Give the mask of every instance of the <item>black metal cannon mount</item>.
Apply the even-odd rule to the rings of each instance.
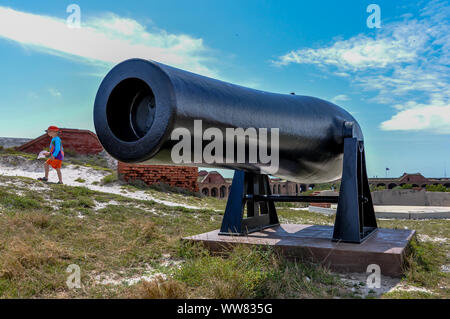
[[[285,201],[338,203],[333,236],[333,240],[360,243],[376,230],[377,226],[366,171],[363,137],[362,132],[357,122],[347,111],[332,103],[313,97],[270,93],[239,86],[195,74],[152,61],[132,59],[118,64],[107,75],[100,85],[94,105],[94,122],[98,138],[107,152],[120,161],[134,163],[174,165],[171,156],[171,150],[175,143],[171,138],[172,132],[179,127],[191,133],[192,145],[200,139],[200,148],[194,148],[189,156],[193,159],[204,149],[208,141],[204,141],[195,127],[194,120],[202,120],[203,129],[213,128],[225,133],[227,128],[277,128],[279,132],[279,169],[273,175],[285,179],[305,183],[324,183],[341,179],[340,196],[286,196],[272,195],[269,183],[269,174],[264,163],[247,161],[243,163],[236,160],[238,155],[235,151],[234,158],[212,163],[193,161],[179,165],[226,168],[235,170],[221,229],[221,235],[241,235],[279,224],[274,202]],[[267,148],[272,152],[272,145],[268,141]],[[246,150],[250,147],[247,139]]]
[[[377,225],[366,172],[364,148],[363,143],[353,136],[352,131],[353,123],[345,122],[346,137],[344,139],[344,163],[339,196],[300,196],[272,195],[268,176],[240,171],[235,171],[220,231],[220,235],[243,235],[266,228],[279,225],[279,222],[274,202],[295,202],[338,203],[333,234],[333,241],[360,243],[376,231]]]

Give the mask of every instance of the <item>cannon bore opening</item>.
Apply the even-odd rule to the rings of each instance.
[[[155,97],[150,87],[142,80],[135,78],[130,78],[122,81],[113,89],[108,100],[106,109],[108,125],[113,134],[119,139],[123,141],[130,142],[136,141],[145,136],[152,126],[155,116],[156,108]]]

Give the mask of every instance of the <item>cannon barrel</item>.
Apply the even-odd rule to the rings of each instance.
[[[100,86],[95,100],[94,113],[94,124],[99,139],[107,152],[120,161],[131,163],[158,164],[172,164],[171,149],[176,142],[171,139],[171,133],[177,128],[186,128],[191,133],[193,141],[199,133],[194,126],[194,120],[202,120],[202,129],[218,128],[226,135],[225,128],[258,128],[279,128],[279,170],[272,175],[294,181],[309,183],[316,183],[333,181],[341,177],[344,145],[345,123],[353,122],[353,136],[362,142],[363,138],[361,130],[355,119],[345,110],[334,104],[318,98],[288,94],[276,94],[248,88],[199,75],[159,63],[140,59],[131,59],[116,65],[106,76]],[[224,160],[223,163],[193,163],[189,165],[206,166],[242,170],[255,173],[262,173],[262,163],[230,163]],[[204,140],[200,148],[193,147],[192,153],[202,152],[206,142]]]

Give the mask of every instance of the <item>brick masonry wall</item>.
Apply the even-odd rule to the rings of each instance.
[[[194,167],[161,165],[149,165],[129,164],[118,161],[118,173],[121,179],[127,181],[137,179],[144,181],[145,183],[149,185],[157,183],[164,183],[174,187],[181,187],[195,192],[199,191],[197,180],[198,176],[198,168]]]
[[[331,204],[329,203],[309,203],[310,206],[312,206],[324,208],[331,208]],[[311,194],[313,196],[320,196],[321,192],[320,191],[316,191]]]
[[[97,154],[101,152],[103,148],[95,134],[91,132],[86,130],[68,129],[62,129],[59,135],[62,141],[63,147],[65,151],[69,150],[75,152],[79,154]],[[49,147],[51,139],[48,135],[45,134],[21,146],[17,147],[18,150],[29,153],[38,153],[42,150]]]

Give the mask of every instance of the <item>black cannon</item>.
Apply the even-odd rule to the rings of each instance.
[[[314,97],[270,93],[235,85],[195,74],[155,62],[139,59],[131,59],[118,64],[107,75],[101,84],[96,97],[94,109],[94,123],[98,137],[107,152],[120,161],[131,163],[188,165],[226,168],[235,170],[234,176],[221,229],[221,234],[243,234],[279,224],[274,202],[280,201],[328,202],[338,204],[333,240],[360,243],[377,229],[375,216],[366,173],[363,138],[362,132],[356,120],[346,111],[332,103]],[[283,196],[271,195],[268,174],[294,181],[306,183],[323,183],[341,179],[340,196]],[[209,129],[226,137],[230,129],[244,134],[242,139],[233,135],[233,143],[222,139],[220,149],[226,149],[226,154],[214,150],[214,161],[207,160],[202,156],[212,138],[205,140],[203,133]],[[264,146],[271,155],[277,155],[276,169],[265,162],[258,149],[257,155],[252,157],[252,148],[255,143],[252,133],[261,128],[268,129]],[[178,142],[173,135],[178,131],[188,133],[192,147],[189,151],[183,150],[182,155],[187,161],[174,163],[172,153]],[[269,132],[271,138],[277,134],[278,140],[268,139]],[[201,131],[195,125],[201,121]],[[235,136],[239,143],[234,143]]]

